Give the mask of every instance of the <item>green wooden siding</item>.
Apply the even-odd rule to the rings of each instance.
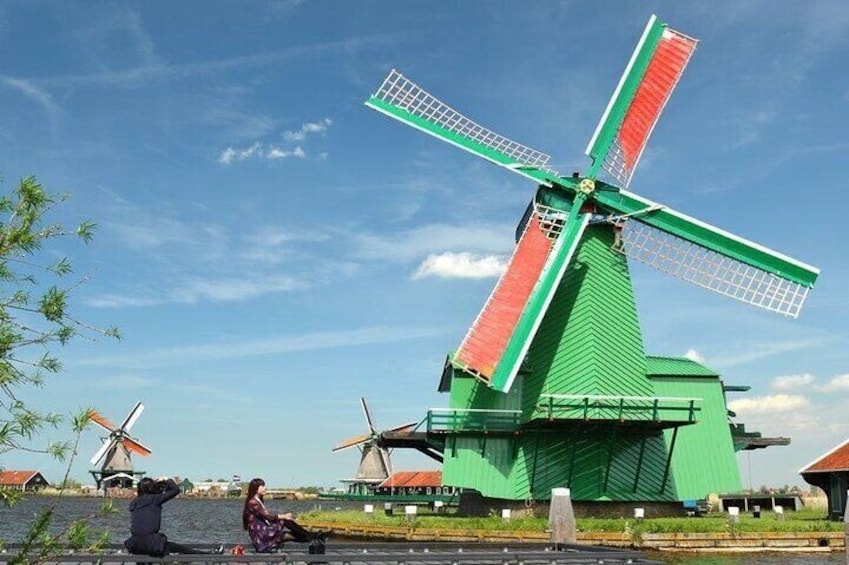
[[[507,393],[502,393],[495,390],[459,369],[454,369],[450,395],[449,407],[453,409],[479,409],[502,410],[517,410],[521,408],[520,404],[522,388],[521,379],[517,379],[515,386]]]
[[[672,469],[678,490],[679,499],[702,498],[713,492],[735,492],[741,489],[740,475],[730,431],[721,380],[717,378],[683,376],[679,377],[654,377],[652,380],[659,395],[701,397],[703,401],[698,424],[683,427],[679,430],[672,459]],[[671,441],[671,431],[665,431],[667,442]]]
[[[577,253],[565,275],[529,350],[530,374],[523,376],[523,409],[528,418],[543,394],[569,394],[653,396],[653,387],[646,377],[646,363],[641,332],[637,315],[628,267],[624,256],[612,250],[615,235],[610,225],[596,225],[588,227]]]
[[[472,437],[455,435],[447,440],[444,456],[442,481],[445,485],[475,489],[488,497],[521,500],[527,498],[529,491],[529,482],[526,464],[528,459],[520,449],[517,457],[517,438],[491,438],[486,436]]]
[[[452,486],[476,489],[487,497],[521,500],[530,497],[536,500],[549,499],[552,488],[569,487],[575,500],[592,501],[617,501],[678,500],[674,475],[666,472],[667,449],[662,432],[658,430],[619,427],[609,424],[592,424],[564,430],[541,430],[508,438],[476,437],[453,437],[446,446],[443,468],[443,484]]]

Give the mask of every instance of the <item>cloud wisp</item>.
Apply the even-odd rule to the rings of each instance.
[[[787,391],[805,387],[811,384],[815,379],[813,375],[809,374],[799,374],[797,375],[792,375],[780,376],[773,379],[770,385],[772,389],[780,391]]]
[[[249,68],[277,65],[292,61],[320,56],[338,51],[348,51],[392,41],[396,34],[378,34],[366,37],[356,37],[331,42],[303,45],[255,54],[221,58],[216,60],[173,64],[150,64],[117,71],[108,71],[96,73],[60,75],[30,80],[32,84],[42,88],[100,86],[109,86],[126,88],[148,86],[152,81],[189,79],[202,75],[235,70],[243,71]]]
[[[443,328],[433,327],[395,327],[377,326],[346,330],[308,333],[300,335],[279,336],[260,340],[236,342],[230,341],[149,350],[130,355],[95,358],[81,360],[79,365],[92,366],[119,366],[129,369],[145,369],[233,359],[271,355],[284,355],[288,353],[394,343],[430,338],[444,334],[447,330]]]
[[[203,302],[217,303],[246,301],[266,294],[299,290],[309,287],[307,283],[285,275],[266,276],[247,279],[243,277],[222,279],[214,279],[194,277],[176,284],[163,294],[143,292],[135,295],[108,293],[84,299],[84,303],[91,307],[102,308],[145,307],[167,304],[195,304]]]
[[[35,85],[29,80],[7,77],[0,77],[0,82],[13,89],[23,94],[46,110],[51,117],[60,112],[60,108],[55,102],[51,94],[45,90]]]
[[[751,344],[745,352],[735,353],[719,357],[711,363],[718,368],[726,368],[741,365],[765,358],[786,353],[823,346],[827,343],[828,338],[819,337],[805,340],[771,342],[765,343]]]
[[[487,224],[461,225],[429,224],[403,232],[381,233],[353,233],[350,238],[355,247],[354,256],[366,260],[386,260],[396,262],[421,261],[424,257],[452,252],[461,253],[456,250],[459,246],[481,256],[509,254],[513,247],[511,230],[499,225]]]

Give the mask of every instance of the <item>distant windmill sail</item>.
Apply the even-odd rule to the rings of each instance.
[[[130,431],[144,410],[144,405],[140,402],[133,407],[124,420],[121,426],[116,426],[97,411],[90,411],[88,415],[91,421],[108,433],[103,443],[90,460],[92,466],[102,462],[100,471],[92,471],[99,483],[106,478],[117,474],[133,477],[133,468],[131,458],[131,452],[144,457],[152,452],[136,438],[131,436]]]
[[[373,484],[389,477],[392,473],[392,467],[389,450],[381,445],[381,434],[388,432],[395,432],[414,428],[418,422],[410,422],[382,431],[377,429],[365,398],[361,397],[360,401],[363,414],[369,433],[344,440],[333,448],[331,452],[338,452],[354,447],[359,447],[361,451],[361,456],[357,471],[352,481],[367,484]]]

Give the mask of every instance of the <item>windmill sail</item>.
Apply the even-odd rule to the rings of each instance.
[[[658,119],[697,45],[697,41],[658,22],[656,16],[652,15],[616,89],[585,151],[594,160],[588,176],[594,178],[600,168],[605,169],[623,188],[628,186],[647,142]]]
[[[596,199],[599,204],[620,214],[630,216],[623,231],[623,250],[630,258],[686,281],[752,305],[792,317],[798,316],[809,291],[814,285],[819,274],[819,269],[701,221],[623,190],[617,193],[598,192]]]
[[[509,390],[530,344],[577,246],[590,217],[583,213],[571,222],[567,213],[535,204],[535,209],[528,222],[507,268],[463,341],[454,358],[454,362],[501,392]]]
[[[514,171],[535,181],[551,186],[552,180],[558,178],[556,171],[549,167],[549,155],[521,144],[496,133],[473,121],[430,94],[405,76],[393,69],[384,80],[377,92],[366,101],[366,105],[386,115],[494,163]]]

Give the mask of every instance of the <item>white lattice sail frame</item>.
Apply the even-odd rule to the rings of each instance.
[[[678,237],[639,221],[626,221],[622,235],[623,250],[628,257],[680,279],[749,304],[795,318],[799,315],[810,288],[801,284],[788,280]]]
[[[442,128],[514,159],[519,164],[558,174],[547,165],[551,157],[544,153],[509,139],[486,128],[463,115],[435,97],[393,68],[375,93],[374,97],[406,111],[413,115]]]

